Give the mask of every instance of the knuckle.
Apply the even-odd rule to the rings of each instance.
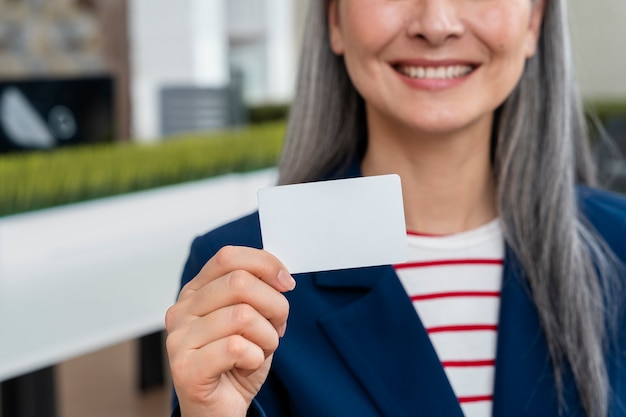
[[[177,332],[173,332],[168,334],[165,341],[166,349],[167,352],[170,357],[174,357],[178,349],[179,343],[179,339],[178,334]]]
[[[260,272],[263,276],[268,276],[272,275],[275,270],[277,275],[278,271],[278,267],[276,264],[276,258],[272,255],[267,252],[261,252],[263,255],[259,264],[259,268]]]
[[[167,309],[164,320],[166,329],[169,332],[173,331],[178,321],[179,315],[177,304],[174,304]]]
[[[169,363],[172,374],[181,375],[186,368],[183,354],[180,348],[180,337],[177,332],[167,335],[165,343],[168,356]]]
[[[234,271],[229,274],[228,279],[228,287],[232,290],[237,293],[245,292],[250,284],[250,276],[245,271],[237,270],[239,271]]]
[[[185,352],[189,350],[188,344],[188,340],[189,329],[186,327],[182,328],[179,328],[166,335],[165,342],[165,346],[167,354],[170,358],[174,358],[178,357]]]
[[[254,317],[254,310],[250,305],[246,304],[239,304],[234,306],[233,307],[232,312],[231,319],[238,327],[242,327],[244,328],[249,326],[253,323]]]
[[[233,335],[226,338],[225,351],[227,357],[236,358],[241,357],[245,353],[246,349],[246,341],[242,336],[238,335]]]
[[[232,246],[224,246],[218,250],[214,257],[215,262],[223,267],[228,267],[232,262],[236,248]]]

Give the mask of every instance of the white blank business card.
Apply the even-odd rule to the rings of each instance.
[[[400,178],[395,174],[271,187],[259,190],[258,197],[260,223],[263,243],[263,248],[281,260],[292,274],[401,263],[407,261],[408,249]]]

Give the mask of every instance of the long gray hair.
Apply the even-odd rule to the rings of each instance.
[[[564,0],[547,0],[537,53],[527,63],[521,80],[509,98],[497,109],[493,135],[493,167],[498,189],[498,208],[506,242],[523,266],[547,341],[553,364],[558,392],[562,395],[563,373],[568,365],[574,377],[586,414],[591,417],[607,416],[610,391],[604,355],[609,332],[605,320],[607,306],[615,305],[609,298],[616,283],[612,282],[610,252],[582,218],[577,207],[575,183],[593,184],[594,172],[589,150],[586,125],[574,78]],[[367,132],[363,101],[350,81],[342,58],[334,55],[329,46],[326,12],[328,1],[312,0],[304,36],[296,96],[291,107],[285,144],[279,167],[281,184],[318,180],[361,156],[367,145]]]

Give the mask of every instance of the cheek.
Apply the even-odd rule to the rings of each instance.
[[[523,72],[527,56],[527,49],[529,33],[528,26],[529,13],[527,9],[507,7],[509,8],[486,10],[479,19],[484,23],[478,26],[474,26],[474,33],[485,49],[485,53],[489,57],[484,75],[492,89],[492,98],[500,104],[508,96],[517,84]]]
[[[346,44],[346,54],[358,55],[362,57],[377,55],[399,34],[405,24],[404,17],[396,3],[390,2],[382,2],[374,0],[346,0],[341,4],[342,30]]]
[[[488,8],[481,13],[476,14],[476,18],[473,22],[473,26],[477,35],[490,51],[493,55],[511,55],[508,57],[516,61],[516,57],[524,59],[524,53],[527,49],[529,32],[530,7],[530,3],[526,0],[519,2],[512,0],[510,6]]]

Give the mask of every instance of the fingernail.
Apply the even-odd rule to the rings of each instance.
[[[296,283],[292,276],[284,270],[280,270],[277,279],[280,284],[284,288],[288,291],[290,291],[294,289],[296,285]]]

